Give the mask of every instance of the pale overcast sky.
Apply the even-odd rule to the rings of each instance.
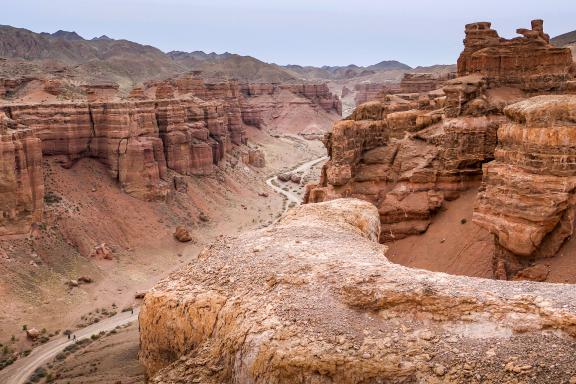
[[[383,60],[399,60],[412,66],[454,63],[462,47],[464,24],[476,21],[491,21],[502,37],[514,37],[516,28],[529,27],[531,18],[545,19],[545,30],[552,36],[576,29],[576,0],[473,0],[415,0],[409,1],[393,0],[167,0],[0,0],[3,4],[0,13],[0,23],[29,29],[38,32],[53,32],[59,29],[76,31],[87,39],[105,34],[113,38],[122,38],[155,46],[165,51],[176,50],[190,51],[199,50],[221,53],[226,51],[256,57],[265,61],[283,64],[321,65],[373,64]]]

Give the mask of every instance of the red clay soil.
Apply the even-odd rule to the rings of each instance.
[[[476,190],[466,191],[458,200],[445,203],[445,208],[435,216],[427,232],[419,236],[413,236],[388,244],[389,248],[387,256],[391,261],[405,266],[452,274],[492,278],[492,257],[494,248],[492,237],[487,231],[472,223],[473,206],[476,195]],[[465,218],[465,224],[461,223]]]
[[[390,243],[387,256],[391,261],[406,266],[451,274],[493,278],[492,269],[492,257],[494,250],[492,236],[484,229],[472,223],[472,217],[473,207],[476,196],[476,190],[470,190],[454,201],[445,203],[445,208],[435,216],[427,232],[419,236],[413,236]],[[537,260],[534,264],[546,266],[549,272],[546,282],[576,284],[576,239],[570,239],[553,258]]]

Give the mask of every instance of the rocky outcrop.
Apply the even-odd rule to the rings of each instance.
[[[265,167],[266,164],[264,151],[260,149],[249,149],[247,153],[244,156],[244,162],[247,164],[257,168],[261,168]]]
[[[0,235],[19,234],[27,233],[32,224],[41,220],[43,208],[44,189],[42,167],[42,152],[40,139],[35,136],[33,130],[19,124],[0,112],[0,162],[2,169],[0,176]]]
[[[84,85],[81,87],[84,91],[86,95],[88,102],[101,102],[113,100],[117,97],[119,90],[119,84],[95,84],[93,85]]]
[[[401,112],[383,113],[375,120],[345,120],[337,123],[326,140],[330,159],[323,168],[320,183],[310,187],[305,202],[317,202],[346,197],[354,197],[369,201],[378,208],[382,225],[381,241],[390,241],[426,231],[433,215],[445,199],[454,199],[463,191],[479,183],[482,175],[482,163],[492,159],[494,150],[499,119],[485,117],[441,120],[442,116],[436,111],[409,110]]]
[[[337,123],[325,142],[330,159],[325,165],[318,183],[307,188],[305,202],[319,202],[344,197],[356,197],[374,203],[379,210],[382,226],[381,241],[389,241],[426,231],[436,210],[441,207],[444,201],[458,197],[460,192],[479,185],[482,177],[482,165],[494,159],[497,140],[496,131],[505,120],[504,111],[507,106],[527,98],[529,93],[553,89],[560,90],[567,83],[570,65],[564,58],[566,52],[550,46],[542,30],[542,23],[535,21],[532,31],[521,31],[526,36],[511,40],[501,39],[488,23],[477,23],[466,26],[465,48],[460,58],[458,70],[461,77],[451,79],[437,78],[440,83],[433,84],[429,75],[407,75],[402,86],[425,92],[413,93],[380,94],[377,100],[360,105],[347,120]],[[502,64],[495,73],[490,60],[482,61],[485,57],[498,57]],[[544,79],[551,79],[558,85],[550,88],[542,87]],[[492,175],[498,166],[486,166],[485,171]],[[429,90],[443,82],[443,90]],[[492,202],[487,201],[483,209],[487,211]],[[512,147],[510,156],[519,156]],[[508,204],[500,203],[504,209],[509,209]],[[491,219],[503,216],[497,212]],[[518,180],[510,183],[511,189]],[[529,236],[528,231],[518,230]]]
[[[533,20],[531,29],[518,29],[517,32],[523,36],[508,40],[501,38],[495,30],[491,29],[491,23],[487,22],[474,23],[466,25],[464,44],[465,47],[458,60],[458,76],[466,76],[476,74],[482,76],[490,88],[501,86],[512,86],[531,92],[554,91],[560,91],[566,88],[566,82],[572,78],[571,72],[573,64],[571,52],[568,48],[557,48],[550,44],[548,35],[543,32],[543,20]]]
[[[3,107],[15,120],[31,128],[42,141],[43,153],[47,155],[67,155],[72,161],[85,156],[98,158],[110,167],[112,175],[117,178],[123,175],[120,162],[132,162],[122,156],[139,155],[139,168],[134,170],[138,174],[150,167],[157,168],[157,176],[162,179],[167,167],[186,175],[211,173],[213,164],[217,164],[229,148],[230,134],[226,127],[226,113],[222,105],[214,101],[207,102],[196,98],[183,98],[142,101],[127,101],[103,103],[73,103],[14,105]]]
[[[456,77],[451,74],[442,76],[429,73],[405,73],[400,83],[401,93],[422,93],[432,91],[437,89],[442,88],[444,82],[451,77]]]
[[[529,376],[531,382],[568,382],[572,376],[575,352],[576,294],[569,285],[499,281],[453,276],[405,268],[387,261],[384,247],[376,243],[379,232],[379,214],[373,205],[354,199],[342,199],[325,203],[296,207],[278,222],[264,229],[220,240],[202,252],[198,261],[162,281],[146,294],[139,317],[140,335],[140,359],[154,383],[245,383],[476,382],[495,383],[514,382]]]
[[[311,101],[313,104],[318,106],[325,111],[331,113],[342,114],[342,103],[338,96],[331,93],[327,85],[328,84],[288,84],[265,83],[240,84],[240,90],[243,95],[248,98],[262,96],[273,96],[278,94],[282,91],[288,91],[296,95],[301,96]],[[250,116],[256,112],[246,112],[247,119],[246,124],[250,121],[255,121],[260,122],[257,118]],[[249,108],[254,108],[250,103],[244,104]],[[245,113],[243,108],[243,118]]]
[[[354,100],[356,105],[358,106],[367,102],[371,101],[376,100],[382,95],[386,93],[390,93],[391,87],[392,85],[387,84],[373,83],[360,83],[353,86],[356,93]]]
[[[554,256],[566,240],[574,234],[576,218],[576,131],[576,96],[549,96],[535,97],[509,106],[504,110],[510,122],[502,125],[498,131],[498,145],[495,152],[495,161],[484,165],[484,178],[474,211],[474,221],[494,234],[501,252],[508,252],[524,260]],[[515,272],[513,264],[507,263],[506,267],[508,274]]]

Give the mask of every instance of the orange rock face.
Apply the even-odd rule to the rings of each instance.
[[[498,132],[498,145],[495,152],[495,161],[485,165],[482,189],[479,194],[474,213],[474,221],[494,233],[499,247],[521,258],[538,258],[554,256],[563,244],[574,232],[576,191],[576,96],[538,96],[507,107],[505,111],[509,121],[501,126]]]
[[[513,104],[527,98],[529,93],[562,90],[571,79],[572,59],[569,50],[554,48],[543,31],[541,21],[534,21],[531,30],[519,30],[523,37],[510,40],[501,39],[488,22],[466,25],[465,48],[459,59],[458,72],[462,77],[446,80],[441,91],[431,90],[441,83],[428,74],[406,75],[401,87],[417,93],[380,94],[376,100],[358,106],[348,120],[337,122],[325,141],[330,159],[324,167],[318,185],[307,186],[306,202],[319,202],[344,197],[356,197],[373,203],[379,210],[382,227],[381,240],[387,241],[426,231],[433,213],[447,200],[457,198],[460,192],[479,185],[483,175],[482,166],[496,157],[496,161],[484,165],[484,190],[480,195],[475,217],[477,222],[496,234],[502,251],[527,256],[555,254],[565,239],[572,234],[575,214],[572,210],[572,126],[575,122],[570,111],[576,108],[573,98],[536,99],[518,104]],[[509,268],[509,263],[494,265],[497,270]],[[505,125],[504,111],[513,122]]]
[[[2,169],[0,176],[1,183],[0,196],[0,209],[2,213],[0,217],[0,235],[28,233],[31,223],[40,221],[42,216],[44,191],[42,168],[42,153],[40,139],[35,136],[32,130],[21,125],[8,118],[4,114],[0,114],[0,162]]]
[[[431,217],[445,199],[454,199],[463,191],[479,183],[482,174],[481,164],[491,158],[496,144],[496,133],[499,117],[486,117],[438,120],[433,118],[421,120],[421,116],[431,116],[427,111],[413,110],[409,111],[389,113],[381,120],[345,120],[337,123],[325,142],[331,158],[324,167],[319,185],[309,188],[307,202],[318,202],[344,197],[354,197],[369,201],[378,207],[382,226],[381,241],[388,241],[424,232],[429,226]]]
[[[405,73],[400,83],[401,93],[419,93],[432,91],[438,89],[442,87],[444,82],[449,78],[454,76],[450,75],[450,76],[447,75],[441,76],[430,73]]]
[[[570,72],[573,64],[571,52],[569,48],[557,48],[549,43],[549,36],[544,33],[542,20],[533,20],[531,29],[518,29],[517,32],[523,36],[508,40],[500,37],[495,30],[491,29],[491,23],[485,22],[475,23],[466,25],[464,44],[465,48],[458,60],[458,76],[464,76],[478,74],[482,76],[490,87],[501,86],[515,86],[527,91],[548,91],[565,89],[567,80],[571,78]]]

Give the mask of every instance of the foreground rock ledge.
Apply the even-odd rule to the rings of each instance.
[[[576,307],[576,291],[573,286],[525,282],[506,282],[454,276],[407,268],[390,263],[385,256],[386,247],[378,243],[379,213],[372,204],[354,199],[339,199],[329,202],[302,206],[292,210],[275,225],[234,238],[222,239],[201,253],[197,261],[161,282],[147,294],[140,314],[141,348],[140,357],[154,383],[250,383],[507,382],[568,382],[576,373]]]

